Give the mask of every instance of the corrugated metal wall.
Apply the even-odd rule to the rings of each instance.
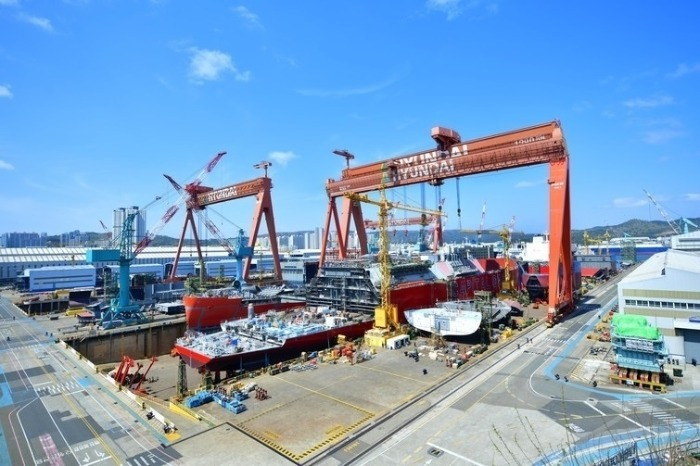
[[[700,363],[700,331],[694,330],[689,330],[687,329],[683,331],[684,341],[684,346],[686,362],[690,363],[693,358]]]

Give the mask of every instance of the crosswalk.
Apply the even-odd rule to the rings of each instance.
[[[84,389],[79,384],[72,380],[68,381],[59,383],[49,383],[40,385],[36,385],[34,388],[37,395],[41,396],[54,395],[58,395],[66,393],[72,393]]]
[[[165,464],[163,460],[152,454],[148,453],[145,453],[140,455],[129,457],[125,462],[126,465],[131,466],[147,466],[160,465]]]
[[[698,426],[682,420],[673,415],[662,410],[646,402],[639,400],[634,401],[622,402],[620,401],[611,403],[623,412],[645,413],[657,419],[659,426],[666,426],[670,429],[677,432],[687,430],[696,431]]]
[[[546,337],[541,340],[543,342],[553,342],[561,344],[565,343],[569,341],[568,339],[560,339],[548,337]]]

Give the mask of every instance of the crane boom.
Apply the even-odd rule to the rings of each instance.
[[[439,210],[424,209],[419,207],[415,207],[397,202],[394,202],[386,200],[375,200],[368,197],[367,195],[348,192],[344,196],[354,201],[367,203],[378,206],[382,209],[390,210],[391,209],[396,209],[416,212],[428,215],[435,216],[447,217],[447,214]]]
[[[434,217],[426,215],[419,217],[394,218],[390,218],[387,222],[389,226],[400,226],[419,225],[426,226],[432,221]],[[379,226],[379,221],[369,220],[364,220],[364,224],[365,228],[370,229],[377,229]]]
[[[672,221],[666,212],[662,207],[652,196],[647,190],[643,189],[643,190],[649,199],[655,206],[664,219],[669,225],[676,235],[680,234],[681,232],[677,225]]]

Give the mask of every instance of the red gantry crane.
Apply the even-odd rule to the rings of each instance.
[[[242,279],[248,280],[253,251],[263,214],[265,216],[267,229],[273,260],[276,280],[281,280],[282,276],[272,204],[271,193],[272,183],[267,174],[268,167],[273,165],[269,162],[263,161],[253,166],[264,170],[264,176],[258,178],[217,189],[201,185],[201,177],[183,187],[168,175],[164,175],[171,183],[176,190],[181,193],[186,200],[187,211],[176,253],[175,259],[169,279],[174,280],[176,273],[188,224],[192,229],[199,262],[203,264],[203,256],[194,219],[194,214],[199,214],[208,206],[237,199],[256,196],[256,205],[248,245],[243,268]],[[209,219],[205,219],[204,223],[207,228],[224,246],[230,254],[237,255],[228,242],[214,224]],[[208,166],[208,174],[225,152],[221,152]]]
[[[573,307],[571,227],[569,173],[569,155],[560,123],[556,121],[550,122],[463,142],[456,131],[441,127],[434,127],[431,132],[436,148],[396,158],[353,167],[349,167],[350,157],[346,157],[347,165],[339,179],[327,179],[326,190],[329,200],[321,249],[320,266],[325,263],[330,227],[333,222],[336,232],[337,253],[340,259],[346,259],[348,252],[347,242],[353,221],[357,233],[361,254],[367,254],[367,239],[360,204],[344,196],[348,192],[359,194],[379,190],[381,186],[387,189],[424,183],[438,186],[447,179],[540,164],[549,164],[549,197],[550,265],[548,323],[554,324]],[[336,200],[342,198],[342,209],[339,214]]]

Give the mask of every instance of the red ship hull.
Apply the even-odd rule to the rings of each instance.
[[[373,327],[373,319],[335,328],[320,332],[287,339],[282,346],[255,351],[239,353],[220,357],[212,357],[187,347],[176,344],[175,349],[180,356],[190,367],[204,369],[212,371],[223,371],[248,370],[267,366],[280,362],[289,360],[300,356],[302,352],[311,352],[329,348],[336,344],[338,335],[342,335],[349,340],[358,338],[363,336],[365,332]]]
[[[503,279],[503,274],[496,272],[454,278],[454,282],[423,282],[402,284],[390,289],[390,302],[397,307],[400,323],[406,323],[403,311],[408,310],[434,307],[437,302],[443,302],[453,300],[464,300],[473,299],[475,290],[491,291],[495,295],[499,293]]]
[[[196,330],[217,327],[224,321],[240,319],[248,317],[248,305],[253,304],[254,314],[262,314],[272,310],[285,310],[300,306],[299,302],[282,302],[274,300],[268,301],[248,301],[239,296],[203,296],[187,295],[183,297],[187,327]]]

